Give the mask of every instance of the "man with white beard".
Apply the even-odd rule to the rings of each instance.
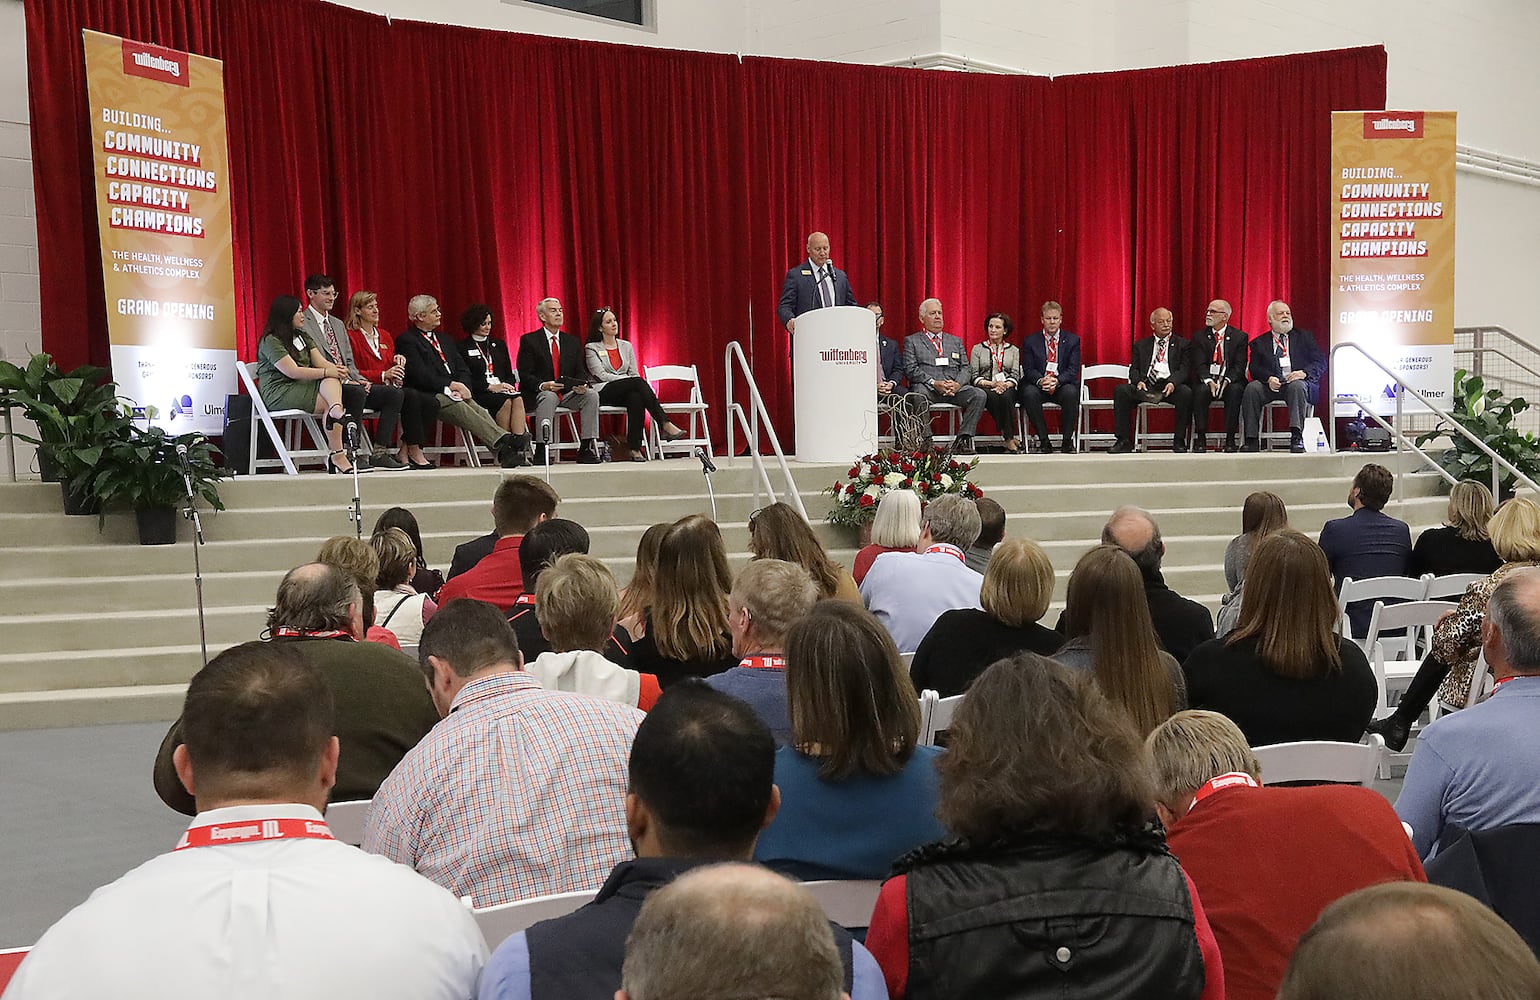
[[[1311,332],[1294,327],[1290,307],[1280,299],[1269,303],[1267,311],[1270,330],[1251,341],[1248,374],[1250,381],[1244,393],[1242,408],[1244,443],[1242,452],[1259,452],[1261,413],[1269,402],[1281,400],[1287,403],[1292,453],[1304,453],[1302,430],[1306,418],[1314,412],[1327,362]]]

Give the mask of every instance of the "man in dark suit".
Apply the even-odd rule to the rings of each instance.
[[[1210,406],[1213,402],[1223,400],[1226,436],[1224,451],[1232,453],[1238,450],[1236,439],[1240,422],[1242,397],[1245,388],[1248,359],[1248,339],[1244,331],[1227,323],[1232,311],[1228,301],[1215,299],[1207,306],[1205,327],[1194,334],[1189,352],[1189,361],[1194,383],[1193,405],[1196,422],[1193,447],[1199,453],[1206,452]]]
[[[1041,330],[1025,337],[1022,346],[1023,381],[1020,396],[1032,431],[1037,435],[1041,449],[1044,453],[1053,451],[1043,410],[1044,401],[1058,405],[1061,410],[1062,453],[1074,453],[1081,389],[1081,340],[1076,334],[1062,330],[1062,307],[1055,301],[1044,302],[1040,313],[1042,324]]]
[[[546,444],[552,439],[557,408],[580,413],[580,444],[578,463],[595,464],[601,461],[597,450],[599,395],[589,387],[581,340],[560,330],[564,317],[560,301],[552,296],[540,301],[536,310],[543,326],[521,337],[516,364],[527,410],[534,415],[537,438],[534,463],[544,465]]]
[[[901,451],[919,450],[926,446],[928,428],[924,423],[929,410],[929,400],[924,394],[908,389],[903,370],[902,347],[897,341],[880,334],[885,319],[881,305],[873,302],[866,307],[874,314],[878,336],[879,370],[877,397],[879,405],[889,410],[897,449]]]
[[[968,359],[961,337],[944,332],[943,306],[936,298],[928,298],[920,306],[922,330],[909,336],[904,342],[903,359],[904,373],[912,387],[926,397],[925,438],[929,439],[928,406],[933,402],[953,404],[963,408],[954,448],[955,454],[974,455],[973,435],[986,403],[985,390],[968,383],[971,377]]]
[[[522,464],[522,445],[515,435],[500,428],[486,411],[474,401],[469,385],[470,374],[459,348],[452,339],[438,336],[436,332],[442,321],[441,309],[436,299],[428,295],[416,295],[408,301],[409,327],[395,338],[395,352],[406,360],[405,381],[407,386],[436,396],[439,403],[439,420],[462,429],[493,450],[504,469]]]
[[[1115,510],[1104,526],[1101,538],[1103,544],[1116,545],[1128,553],[1140,570],[1150,615],[1161,646],[1180,663],[1200,644],[1214,638],[1215,633],[1212,616],[1206,607],[1175,592],[1165,584],[1161,568],[1165,547],[1158,525],[1149,512],[1135,506],[1124,506]]]
[[[1254,452],[1260,451],[1260,428],[1262,411],[1268,402],[1282,399],[1288,406],[1292,453],[1304,453],[1302,430],[1305,420],[1313,413],[1319,394],[1320,381],[1326,370],[1326,360],[1309,331],[1294,329],[1290,307],[1280,299],[1268,305],[1267,315],[1271,332],[1260,336],[1251,343],[1248,373],[1251,380],[1243,396],[1244,445],[1241,451]]]
[[[1345,577],[1360,580],[1383,576],[1407,576],[1411,565],[1411,540],[1408,524],[1383,513],[1383,508],[1390,498],[1394,487],[1394,479],[1389,469],[1371,462],[1362,467],[1354,478],[1347,500],[1353,512],[1350,516],[1325,522],[1318,542],[1326,556],[1335,584],[1339,589]],[[1358,601],[1348,605],[1348,615],[1354,636],[1366,635],[1374,601]]]
[[[1176,409],[1172,451],[1179,453],[1188,451],[1186,440],[1192,402],[1192,389],[1189,380],[1187,340],[1173,335],[1174,317],[1170,310],[1162,307],[1155,310],[1150,317],[1152,335],[1133,343],[1128,383],[1117,387],[1113,395],[1116,441],[1110,453],[1121,454],[1133,452],[1132,420],[1134,408],[1141,403],[1170,404]]]
[[[813,232],[807,239],[808,258],[787,270],[779,303],[778,315],[788,333],[794,333],[796,317],[817,308],[857,304],[846,274],[830,263],[830,238],[822,232]]]

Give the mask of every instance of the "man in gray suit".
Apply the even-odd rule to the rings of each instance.
[[[365,408],[374,408],[379,414],[375,445],[372,456],[358,454],[358,470],[363,473],[375,468],[393,471],[405,470],[409,466],[387,450],[395,438],[404,401],[403,388],[371,383],[361,376],[355,362],[347,332],[342,322],[330,313],[338,298],[335,281],[325,274],[313,274],[306,277],[305,290],[309,305],[304,311],[305,329],[327,359],[347,371],[348,377],[343,386],[343,406],[360,427]]]
[[[944,332],[942,304],[936,298],[928,298],[921,304],[919,313],[922,329],[906,338],[904,345],[903,368],[912,389],[925,394],[932,403],[940,402],[959,405],[963,411],[954,450],[957,454],[974,455],[973,435],[986,403],[985,391],[970,384],[968,356],[961,338]]]

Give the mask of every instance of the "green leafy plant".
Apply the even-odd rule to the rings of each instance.
[[[902,451],[883,450],[856,458],[845,480],[838,481],[823,491],[834,500],[835,506],[826,516],[831,523],[858,528],[875,520],[877,503],[892,489],[910,489],[924,502],[947,493],[959,493],[976,499],[984,494],[977,486],[967,481],[967,477],[979,461],[975,458],[965,464],[940,451]]]
[[[57,478],[73,492],[88,488],[91,473],[107,443],[124,437],[131,420],[118,403],[116,384],[108,379],[105,369],[84,365],[66,373],[59,369],[49,354],[34,354],[25,368],[0,360],[0,406],[19,410],[37,426],[37,437],[17,431],[13,436],[37,446],[41,462],[51,466]]]
[[[1519,397],[1506,400],[1501,390],[1486,388],[1482,378],[1460,369],[1455,371],[1451,415],[1452,419],[1486,444],[1494,452],[1530,478],[1540,478],[1540,441],[1533,433],[1521,432],[1513,426],[1514,419],[1529,408],[1527,401]],[[1419,447],[1446,436],[1451,445],[1438,460],[1441,467],[1458,480],[1468,479],[1488,483],[1492,481],[1492,459],[1445,422],[1415,438]],[[1511,495],[1517,479],[1507,469],[1499,467],[1500,493]]]
[[[194,433],[172,435],[160,426],[141,427],[130,423],[124,436],[105,443],[89,482],[90,491],[104,504],[140,510],[178,505],[185,497],[182,464],[177,452],[178,446],[186,446],[188,470],[195,495],[217,510],[226,509],[218,492],[218,482],[228,474],[213,461],[219,450],[202,435]],[[147,414],[152,419],[156,415],[152,407]]]

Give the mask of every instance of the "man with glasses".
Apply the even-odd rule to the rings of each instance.
[[[1244,392],[1242,407],[1245,443],[1241,452],[1260,451],[1260,427],[1262,410],[1269,403],[1280,399],[1287,404],[1292,453],[1305,452],[1302,435],[1303,423],[1313,413],[1319,394],[1320,381],[1326,370],[1326,359],[1317,346],[1312,332],[1294,328],[1291,311],[1287,303],[1275,299],[1266,309],[1270,330],[1251,342],[1248,374],[1251,380]]]
[[[1189,355],[1193,380],[1195,427],[1192,450],[1199,453],[1206,452],[1210,407],[1214,401],[1223,401],[1226,436],[1224,451],[1231,453],[1238,451],[1236,438],[1240,422],[1242,397],[1245,388],[1248,359],[1248,338],[1244,331],[1227,323],[1233,311],[1227,301],[1215,298],[1207,307],[1204,328],[1193,335]]]

